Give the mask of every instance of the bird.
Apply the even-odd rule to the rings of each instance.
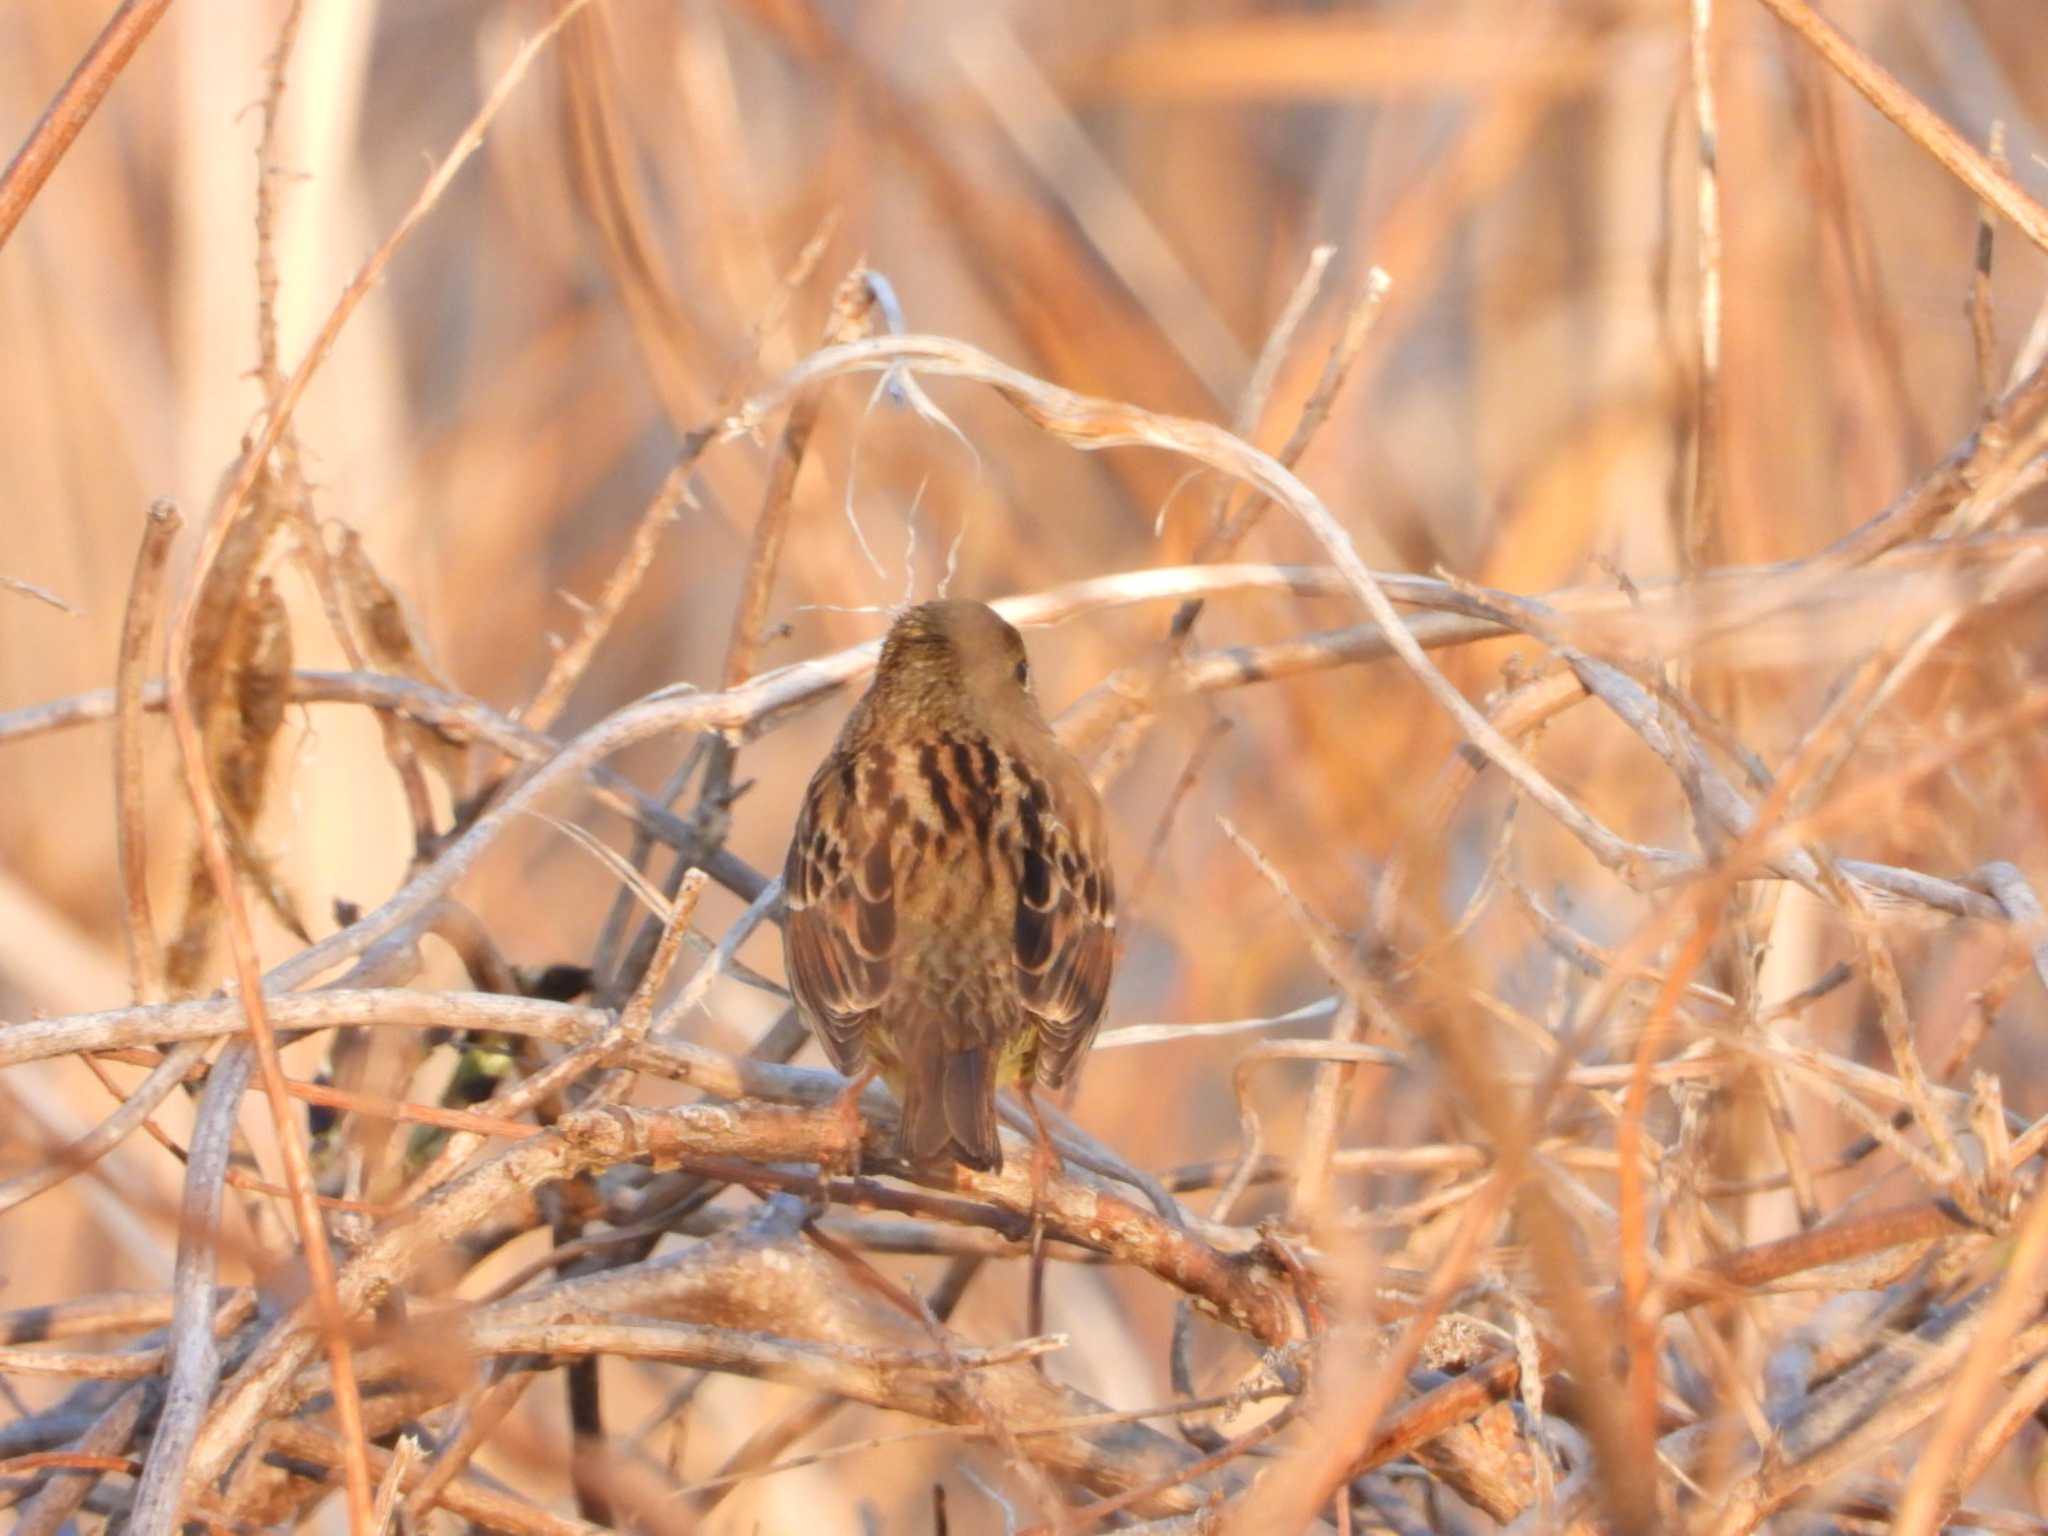
[[[1115,960],[1115,895],[1102,805],[1082,765],[1056,739],[1033,694],[1028,656],[1020,633],[984,603],[941,599],[904,609],[886,634],[872,681],[807,786],[785,863],[785,956],[794,1000],[834,1067],[855,1081],[841,1098],[850,1144],[858,1151],[858,1091],[878,1073],[900,1101],[900,1154],[914,1169],[964,1167],[1001,1172],[995,1097],[998,1086],[1017,1085],[1038,1127],[1040,1157],[1054,1156],[1031,1089],[1065,1085],[1088,1047],[1103,1014]]]

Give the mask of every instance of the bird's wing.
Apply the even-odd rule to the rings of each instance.
[[[785,866],[786,952],[792,990],[835,1068],[850,1076],[860,1070],[866,1058],[865,1025],[890,988],[896,923],[892,840],[884,827],[864,836],[852,762],[835,754],[820,770],[807,790]]]
[[[1079,767],[1054,779],[1055,792],[1035,776],[1025,781],[1020,798],[1014,966],[1020,997],[1040,1024],[1037,1078],[1051,1088],[1063,1085],[1092,1038],[1104,1008],[1114,960],[1115,897],[1099,803]]]

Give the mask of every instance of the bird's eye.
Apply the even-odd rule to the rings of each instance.
[[[1019,686],[1028,688],[1030,683],[1030,671],[1028,658],[1020,658],[1015,669],[1015,679]]]

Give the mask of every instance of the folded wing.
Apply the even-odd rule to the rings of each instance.
[[[808,788],[785,865],[786,947],[793,993],[833,1064],[843,1074],[854,1075],[866,1064],[866,1027],[891,986],[896,928],[895,873],[892,864],[892,840],[883,827],[870,832],[862,823],[849,772],[829,759]]]
[[[1038,1080],[1051,1088],[1063,1085],[1091,1040],[1103,1012],[1114,962],[1115,900],[1099,802],[1079,769],[1051,785],[1031,775],[1021,785],[1016,872],[1018,896],[1013,966],[1021,1000],[1039,1024]]]

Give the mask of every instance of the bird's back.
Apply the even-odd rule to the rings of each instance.
[[[1062,1080],[1093,1030],[1109,980],[1114,918],[1099,804],[1078,765],[1059,747],[1019,681],[1015,708],[933,670],[889,676],[887,648],[883,673],[851,715],[834,749],[810,783],[785,872],[790,915],[786,936],[793,990],[836,1065],[850,1074],[872,1060],[904,1103],[904,1151],[919,1164],[953,1159],[980,1169],[1000,1166],[993,1102],[996,1086],[1032,1077]]]

